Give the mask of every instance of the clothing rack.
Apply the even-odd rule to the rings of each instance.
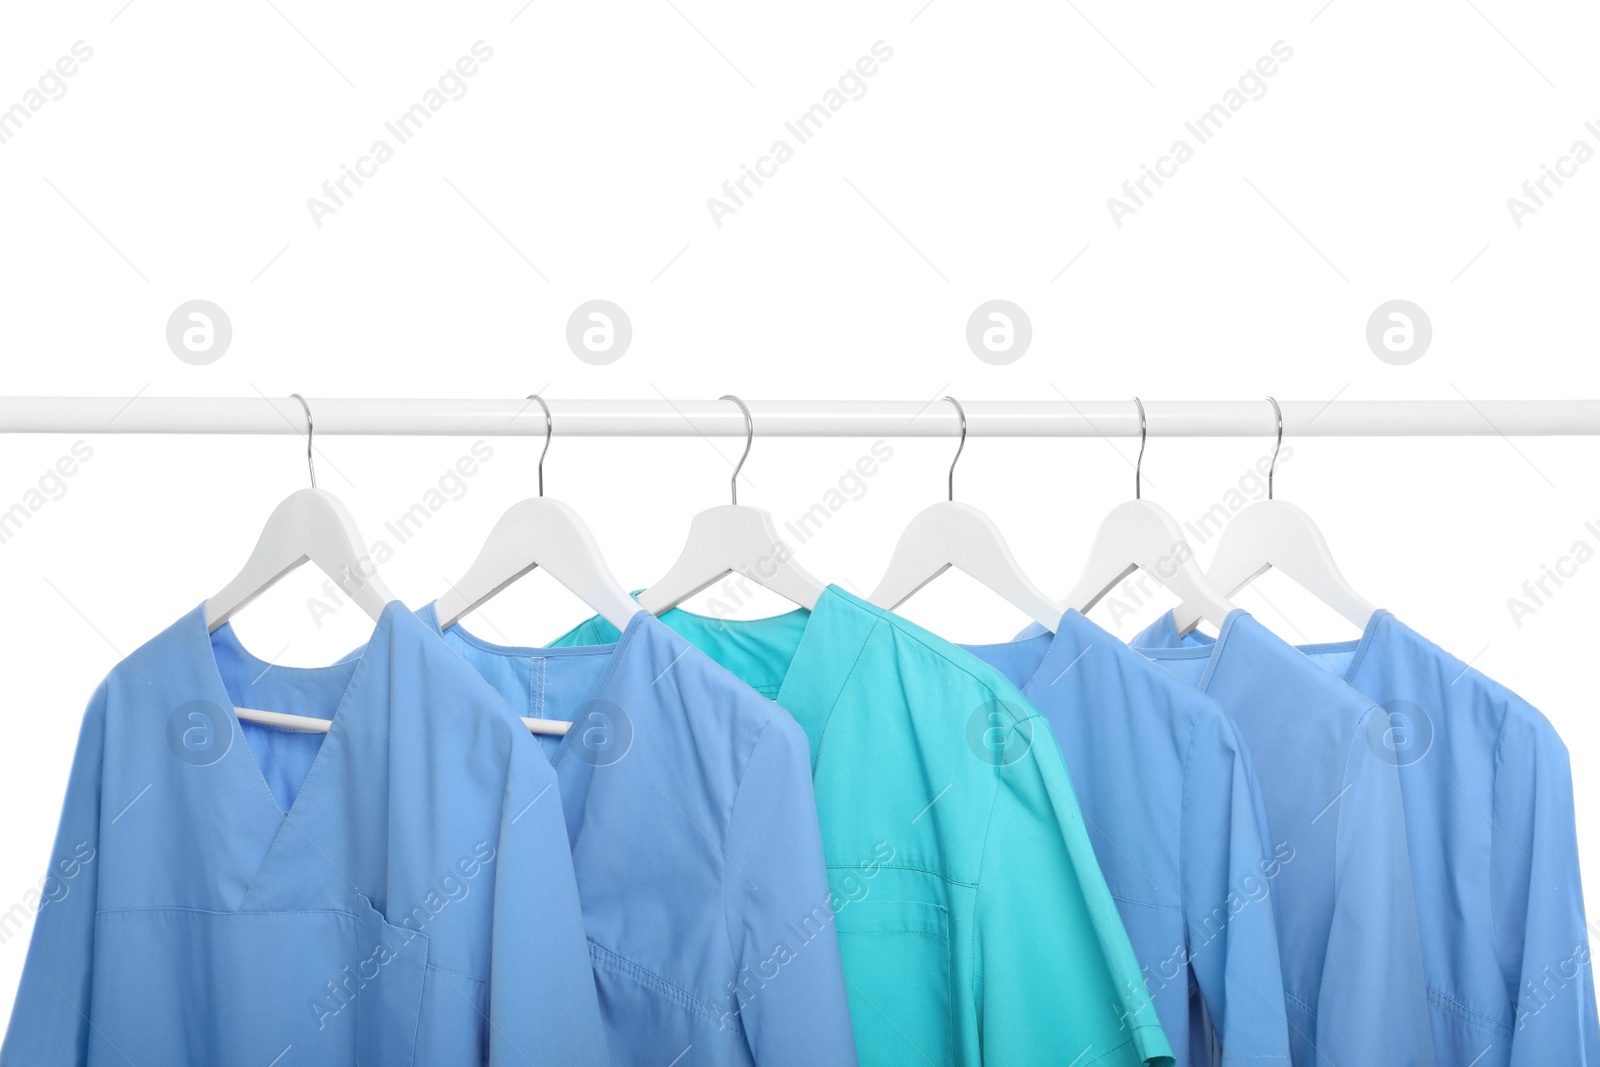
[[[1600,400],[1450,401],[1281,401],[1285,438],[1367,436],[1600,436]],[[304,434],[306,413],[292,397],[139,397],[0,397],[0,433],[59,433]],[[307,398],[318,435],[537,436],[546,433],[544,415],[534,400],[468,399]],[[956,437],[961,425],[954,407],[937,398],[918,401],[748,401],[756,437]],[[719,400],[550,400],[554,434],[564,436],[629,437],[745,436],[744,415],[734,402]],[[1140,437],[1140,418],[1132,399],[1104,401],[963,401],[969,437]],[[1143,403],[1149,437],[1271,437],[1279,427],[1271,404],[1264,398],[1239,401],[1152,401]]]

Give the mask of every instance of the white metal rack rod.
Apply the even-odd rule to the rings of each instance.
[[[1600,400],[1454,401],[1286,401],[1281,401],[1285,438],[1360,436],[1524,436],[1600,435]],[[0,397],[0,433],[302,434],[305,413],[293,398],[134,397]],[[318,435],[538,436],[545,432],[543,415],[536,403],[517,399],[365,399],[308,397]],[[956,435],[960,426],[953,406],[939,401],[747,401],[758,437],[927,437]],[[646,437],[743,436],[745,421],[736,404],[717,400],[549,400],[555,434],[563,436]],[[1140,423],[1132,401],[963,401],[970,435],[976,437],[1138,437]],[[1266,399],[1236,401],[1145,401],[1150,437],[1249,437],[1273,435],[1278,424]]]

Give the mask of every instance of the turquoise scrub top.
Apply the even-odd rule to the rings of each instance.
[[[1520,697],[1429,641],[1386,611],[1377,611],[1358,641],[1302,646],[1302,651],[1384,705],[1394,722],[1384,748],[1398,767],[1404,796],[1436,1055],[1441,1064],[1470,1063],[1476,1067],[1536,1067],[1547,1064],[1600,1065],[1600,1036],[1578,854],[1570,761],[1565,745],[1545,717]]]
[[[201,606],[115,666],[95,694],[85,716],[45,890],[0,1062],[10,1067],[177,1067],[526,1064],[603,1065],[609,1063],[554,772],[538,746],[494,690],[398,601],[386,606],[364,656],[315,670],[270,665],[248,654],[227,625],[208,635]],[[333,719],[326,735],[240,722],[235,705]]]
[[[1125,931],[1095,859],[1073,788],[1049,725],[1000,674],[954,646],[831,585],[814,609],[750,622],[715,619],[673,609],[660,620],[793,715],[808,737],[811,767],[859,1060],[870,1067],[1073,1064],[1077,1067],[1173,1063],[1172,1055]],[[567,646],[616,640],[615,628],[594,619],[555,642]]]
[[[1195,644],[1178,639],[1170,614],[1133,639],[1135,649],[1211,696],[1231,716],[1257,767],[1271,838],[1291,849],[1272,884],[1293,1058],[1296,1067],[1367,1065],[1426,1067],[1435,1063],[1399,772],[1382,745],[1391,724],[1387,713],[1269,631],[1246,612],[1230,612],[1215,641]]]
[[[1150,662],[1078,612],[1067,611],[1054,631],[999,644],[961,646],[1002,672],[1049,721],[1082,803],[1084,823],[1153,995],[1162,1024],[1182,1067],[1209,1067],[1218,1047],[1226,1064],[1286,1067],[1290,1063],[1283,980],[1270,890],[1293,845],[1270,838],[1256,771],[1237,729],[1214,701]]]
[[[763,699],[647,612],[638,611],[615,643],[577,648],[513,648],[482,641],[457,624],[444,631],[444,639],[524,717],[572,721],[568,734],[538,737],[555,769],[613,1064],[619,1067],[852,1067],[857,1061],[813,793],[806,736],[782,709]],[[430,604],[418,616],[435,629],[438,617]]]

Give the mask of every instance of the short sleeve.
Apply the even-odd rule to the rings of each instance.
[[[1595,994],[1579,866],[1570,763],[1566,748],[1548,724],[1533,715],[1508,721],[1497,752],[1493,821],[1496,832],[1491,853],[1494,923],[1508,987],[1515,991],[1517,1020],[1512,1035],[1511,1067],[1562,1063],[1590,1067],[1600,1062],[1600,1036],[1597,1032]]]
[[[88,1063],[91,1039],[103,1043],[104,1038],[92,1038],[90,1026],[97,893],[103,759],[107,689],[103,684],[89,704],[80,733],[55,844],[39,901],[31,942],[0,1060],[7,1065],[82,1065]],[[99,1050],[100,1055],[116,1055],[108,1046]]]
[[[1384,737],[1390,729],[1387,712],[1374,705],[1363,717],[1347,752],[1343,788],[1318,817],[1338,819],[1334,906],[1317,1009],[1317,1047],[1335,1063],[1387,1063],[1398,1067],[1430,1067],[1434,1063],[1431,1030],[1398,766],[1377,754],[1387,749],[1373,741]]]
[[[1025,757],[992,769],[998,780],[975,898],[976,985],[984,1063],[1003,1064],[1076,1062],[1103,1065],[1171,1065],[1172,1055],[1130,943],[1092,851],[1073,789],[1047,721],[1036,715],[1015,723],[1029,750]]]
[[[513,739],[497,853],[490,986],[490,1064],[553,1063],[600,1067],[610,1062],[555,772],[531,737]]]
[[[856,1064],[856,1052],[810,772],[808,741],[797,725],[781,710],[767,723],[743,771],[729,824],[723,878],[725,917],[738,971],[752,985],[739,992],[739,1018],[754,1062],[770,1067]]]
[[[1291,1062],[1282,970],[1272,898],[1275,878],[1292,855],[1292,844],[1270,842],[1263,802],[1250,758],[1231,723],[1220,711],[1208,708],[1209,714],[1197,716],[1185,765],[1181,837],[1184,910],[1189,936],[1188,957],[1214,1031],[1228,1062],[1265,1065]]]

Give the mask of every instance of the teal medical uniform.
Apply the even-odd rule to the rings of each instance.
[[[660,620],[789,712],[807,734],[823,845],[860,1063],[873,1067],[1072,1064],[1077,1066],[1170,1065],[1173,1057],[1124,929],[1095,858],[1073,788],[1049,725],[1005,678],[974,657],[904,620],[830,585],[814,609],[754,621],[727,621],[671,609]],[[563,646],[614,642],[618,631],[593,619],[554,643]]]

